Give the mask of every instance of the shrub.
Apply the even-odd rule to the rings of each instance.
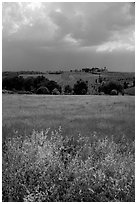
[[[37,89],[36,94],[49,94],[49,91],[47,87],[41,87]]]
[[[9,76],[5,77],[2,81],[2,88],[4,89],[11,90],[15,89],[18,90],[22,90],[24,83],[24,78],[20,76],[14,76],[8,77]]]
[[[51,81],[48,82],[46,87],[49,89],[50,93],[51,95],[52,93],[52,91],[56,88],[61,94],[61,86],[56,82],[51,80]]]
[[[28,78],[24,78],[24,90],[27,91],[32,91],[34,88],[34,78],[32,77],[26,77]]]
[[[118,94],[117,90],[113,89],[110,94],[113,95],[118,95]]]
[[[72,94],[73,89],[72,88],[70,85],[66,85],[64,90],[65,94]]]
[[[133,87],[135,87],[135,80],[133,80]]]
[[[53,88],[52,94],[55,95],[60,95],[60,93],[58,89],[56,87],[54,90]]]
[[[7,140],[3,145],[3,178],[2,176],[3,187],[2,191],[3,201],[10,201],[41,202],[73,202],[77,201],[85,202],[83,201],[92,202],[115,202],[113,201],[122,202],[135,202],[134,164],[134,142],[129,145],[122,139],[120,143],[115,143],[112,138],[99,138],[96,133],[92,134],[90,138],[84,137],[79,134],[75,137],[71,136],[72,137],[63,136],[61,127],[58,128],[60,129],[53,131],[48,130],[39,132],[35,131],[29,136],[23,139],[16,135]]]
[[[79,95],[85,95],[87,93],[88,89],[88,84],[84,81],[80,79],[81,80],[77,81],[74,85],[74,89],[73,87],[74,94]]]
[[[19,91],[16,93],[21,94],[32,94],[32,92],[30,91]]]
[[[5,94],[14,94],[14,91],[6,90],[2,90],[2,93]]]
[[[81,92],[82,95],[84,95],[88,92],[87,91],[86,89],[82,89]]]
[[[128,88],[128,84],[130,84],[125,81],[124,84],[124,89],[127,89]]]
[[[44,82],[49,80],[47,79],[42,75],[43,76],[38,76],[35,78],[33,78],[33,81],[34,87],[32,88],[37,89],[39,88],[44,85],[41,83],[45,83]]]
[[[120,92],[122,93],[123,89],[122,85],[120,83],[113,81],[109,81],[111,82],[106,83],[99,87],[99,92],[104,92],[106,94],[111,94],[112,89],[113,90],[117,90],[115,91]]]

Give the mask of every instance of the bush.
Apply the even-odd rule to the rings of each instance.
[[[22,90],[24,83],[24,78],[20,76],[14,76],[8,77],[8,76],[4,78],[3,77],[2,84],[2,88],[4,89],[11,90],[15,89],[16,90]]]
[[[73,89],[72,88],[70,85],[66,85],[64,90],[65,94],[72,94]]]
[[[54,90],[53,88],[52,94],[55,95],[60,95],[60,93],[58,89],[56,87]]]
[[[19,91],[16,93],[21,94],[32,94],[32,92],[30,91]]]
[[[74,85],[74,89],[73,87],[74,94],[79,95],[85,95],[87,93],[88,89],[88,84],[84,81],[80,79],[81,80],[77,81]]]
[[[46,78],[42,75],[43,76],[34,77],[30,77],[24,78],[21,76],[8,76],[3,78],[2,83],[2,88],[8,90],[10,90],[15,91],[13,90],[20,91],[31,91],[32,93],[41,94],[52,94],[52,92],[55,88],[59,90],[60,94],[61,92],[61,86],[56,82],[52,80],[50,80]]]
[[[32,77],[28,77],[24,79],[24,87],[25,91],[32,91],[34,88],[34,78]]]
[[[135,80],[133,80],[133,87],[135,87]]]
[[[36,94],[49,94],[49,91],[47,87],[41,87],[37,89]]]
[[[51,95],[53,93],[51,92],[55,89],[57,89],[61,94],[61,86],[56,82],[51,80],[51,82],[50,80],[47,84],[47,88],[49,89]]]
[[[14,94],[14,91],[6,90],[2,90],[2,93],[5,94]]]
[[[124,89],[127,89],[128,88],[128,84],[130,84],[125,81],[124,84]]]
[[[63,138],[61,127],[58,128],[60,129],[53,131],[48,130],[39,132],[35,131],[29,136],[23,139],[18,136],[18,132],[15,132],[15,136],[7,139],[3,145],[3,157],[2,196],[3,202],[12,201],[17,202],[21,201],[30,202],[77,202],[81,201],[94,202],[135,202],[135,192],[134,151],[134,142],[129,145],[122,139],[120,143],[115,143],[113,139],[109,138],[99,138],[95,133],[89,138],[81,136],[80,134],[75,137],[70,137],[64,136]]]
[[[42,75],[43,76],[39,76],[35,78],[33,78],[33,84],[34,84],[33,88],[36,89],[37,89],[43,86],[45,87],[46,86],[42,84],[46,82],[45,81],[47,82],[48,80]]]
[[[117,90],[113,89],[110,94],[113,95],[118,95],[118,94]]]
[[[110,95],[112,90],[116,90],[119,94],[120,91],[122,93],[123,92],[123,88],[121,84],[117,82],[113,81],[109,81],[111,82],[106,83],[99,87],[99,92],[104,92],[105,94],[109,94]]]

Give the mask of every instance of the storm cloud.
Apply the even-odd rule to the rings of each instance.
[[[135,49],[135,12],[134,3],[94,3],[90,2],[72,3],[64,2],[66,3],[41,3],[37,2],[33,3],[10,3],[3,3],[2,12],[2,38],[3,42],[2,47],[2,60],[3,70],[36,70],[45,71],[51,69],[64,69],[64,70],[89,66],[107,66],[109,70],[118,71],[134,71],[135,67],[134,61]]]

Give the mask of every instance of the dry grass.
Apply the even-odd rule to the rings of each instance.
[[[22,138],[16,130],[12,138],[6,140],[3,144],[3,201],[12,201],[41,202],[67,202],[83,201],[92,202],[135,202],[134,181],[135,177],[134,168],[134,142],[130,143],[130,145],[124,141],[124,138],[116,144],[112,137],[102,139],[95,133],[91,134],[91,137],[87,137],[80,134],[74,137],[63,136],[61,127],[58,128],[60,129],[53,131],[48,130],[39,132],[35,131],[29,136]]]
[[[134,141],[135,129],[135,98],[128,96],[111,96],[71,96],[44,96],[30,95],[32,96],[24,95],[3,95],[3,126],[7,126],[12,129],[17,129],[27,135],[33,129],[39,130],[44,129],[50,127],[55,130],[60,124],[63,128],[64,134],[71,135],[80,132],[87,135],[94,131],[98,132],[98,134],[105,135],[112,135],[112,134],[116,137],[121,137],[124,135]]]
[[[134,183],[134,149],[135,127],[135,98],[127,96],[118,96],[114,97],[106,96],[53,96],[3,95],[3,156],[3,201],[55,201],[102,201],[125,201],[133,202],[135,200]],[[57,128],[62,125],[62,129]],[[52,129],[47,129],[49,127]]]

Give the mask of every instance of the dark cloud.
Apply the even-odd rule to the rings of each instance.
[[[2,53],[3,63],[3,69],[10,69],[10,67],[17,69],[31,69],[35,68],[44,69],[51,67],[64,67],[99,66],[108,66],[112,69],[127,70],[133,69],[134,65],[134,51],[135,47],[134,43],[135,29],[135,11],[133,3],[83,3],[85,2],[77,3],[41,3],[37,2],[35,3],[3,3],[3,36],[2,34],[3,42],[3,49]]]
[[[118,31],[122,33],[123,29],[127,28],[131,30],[131,26],[135,24],[134,23],[133,19],[135,18],[131,15],[130,8],[130,4],[126,3],[80,3],[78,4],[70,4],[69,9],[70,13],[66,12],[66,8],[68,4],[63,4],[63,6],[60,6],[62,12],[56,12],[56,10],[51,11],[50,16],[53,22],[58,25],[60,31],[61,37],[67,33],[71,33],[72,37],[76,40],[80,41],[82,46],[87,46],[98,45],[106,41],[112,36],[113,32]]]

